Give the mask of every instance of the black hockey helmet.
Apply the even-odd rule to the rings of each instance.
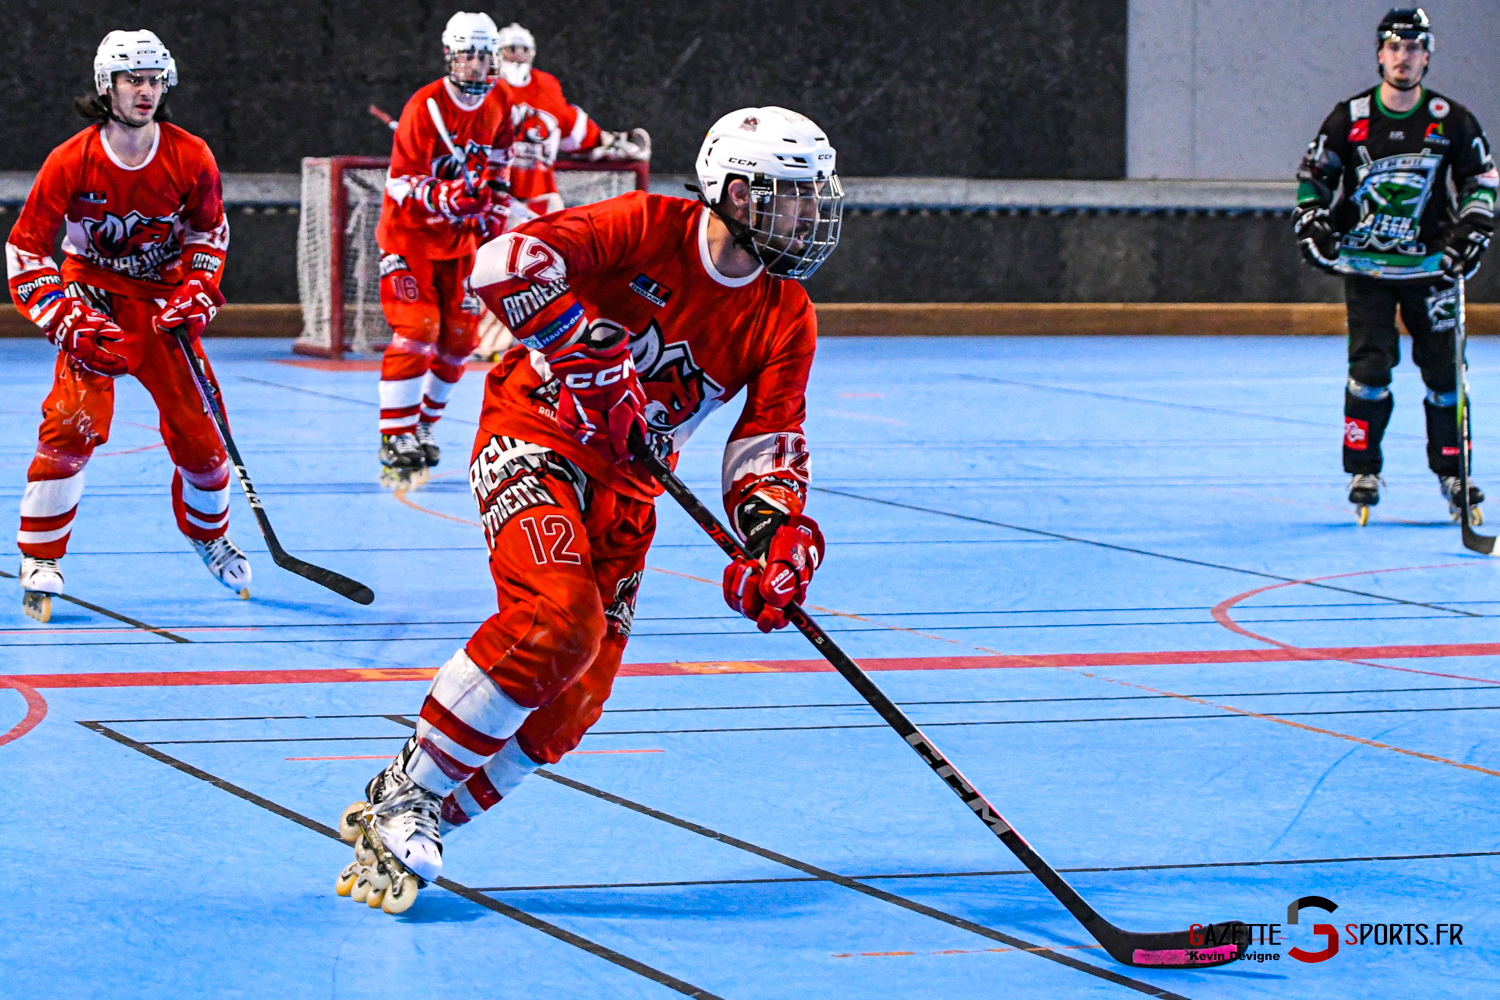
[[[1387,12],[1378,25],[1376,43],[1378,47],[1382,46],[1388,38],[1394,37],[1419,41],[1431,53],[1434,42],[1430,19],[1421,7],[1413,8],[1393,8]]]

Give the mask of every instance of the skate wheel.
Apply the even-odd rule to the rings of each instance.
[[[417,878],[408,872],[394,882],[385,893],[381,905],[382,911],[394,915],[403,913],[412,906],[417,896],[419,887]]]
[[[249,600],[250,598],[248,587],[239,589],[238,596],[241,600]]]
[[[371,888],[364,902],[372,909],[380,909],[388,890],[384,888]]]
[[[338,830],[340,838],[347,843],[353,844],[359,840],[362,832],[358,824],[358,820],[367,807],[367,803],[361,801],[352,804],[343,811],[340,817]]]
[[[1368,524],[1370,514],[1368,505],[1361,505],[1357,508],[1356,515],[1358,525],[1362,527]]]
[[[366,902],[368,896],[371,891],[372,887],[369,877],[371,871],[362,865],[352,886],[349,896],[353,901],[361,903]]]
[[[42,623],[50,622],[51,610],[51,595],[44,592],[27,591],[23,599],[23,609],[26,615]]]
[[[363,866],[356,861],[350,863],[340,874],[336,881],[335,888],[337,895],[344,897],[350,896],[354,886],[363,870]]]

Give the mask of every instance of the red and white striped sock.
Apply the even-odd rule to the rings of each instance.
[[[29,480],[20,504],[20,525],[17,537],[18,546],[23,554],[35,558],[61,558],[65,553],[73,522],[84,487],[83,459],[78,464],[76,473],[59,478]]]
[[[451,829],[466,824],[473,818],[495,806],[539,766],[521,750],[517,739],[512,739],[478,771],[466,781],[455,788],[443,799],[441,809],[441,832],[445,835]]]
[[[172,486],[172,501],[179,528],[190,539],[207,542],[223,536],[227,532],[230,485],[227,458],[219,468],[206,472],[193,472],[178,466],[175,471]]]
[[[416,783],[442,797],[471,778],[504,747],[532,710],[513,701],[469,657],[462,649],[439,669],[421,710],[416,733],[418,748],[406,766],[406,772]]]

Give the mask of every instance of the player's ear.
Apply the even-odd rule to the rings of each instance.
[[[742,222],[749,223],[750,189],[748,183],[739,177],[734,177],[727,182],[724,192],[721,207],[732,217]]]

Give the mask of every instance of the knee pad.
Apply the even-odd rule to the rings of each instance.
[[[1389,398],[1391,394],[1388,386],[1372,386],[1364,384],[1349,376],[1347,384],[1347,391],[1349,395],[1361,400],[1372,401],[1379,401]]]
[[[466,781],[498,753],[532,711],[514,702],[462,649],[438,670],[422,707],[416,733],[419,749],[406,768],[411,778],[432,793],[444,795]]]

